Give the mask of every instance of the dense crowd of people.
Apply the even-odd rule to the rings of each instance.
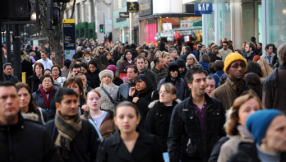
[[[61,68],[57,63],[56,53],[48,50],[48,43],[43,47],[39,46],[35,50],[29,49],[23,49],[21,53],[22,72],[26,72],[27,78],[27,85],[11,73],[13,65],[6,60],[7,56],[6,47],[2,46],[4,65],[3,63],[4,80],[0,85],[0,161],[19,161],[28,162],[33,161],[96,162],[114,162],[139,161],[162,162],[167,159],[171,162],[260,162],[286,162],[286,121],[284,104],[286,85],[283,78],[286,77],[286,42],[277,49],[274,44],[267,44],[264,51],[263,46],[252,37],[249,43],[243,42],[241,49],[233,49],[232,41],[223,38],[218,45],[212,43],[208,45],[187,43],[180,45],[173,45],[163,42],[159,42],[156,48],[152,43],[140,46],[124,44],[119,42],[100,43],[86,39],[77,39],[77,49],[71,60],[65,59]]]

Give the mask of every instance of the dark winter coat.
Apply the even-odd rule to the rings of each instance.
[[[149,110],[148,106],[152,100],[152,94],[154,90],[153,85],[152,87],[152,82],[150,80],[146,75],[141,74],[136,77],[135,82],[140,79],[144,81],[146,84],[146,89],[140,92],[136,91],[135,95],[133,97],[129,96],[128,95],[128,100],[132,102],[132,101],[134,97],[138,97],[139,98],[137,102],[135,103],[139,110],[141,117],[141,119],[139,125],[142,128],[144,128],[145,121],[147,114]]]
[[[117,98],[117,103],[128,100],[129,92],[129,90],[130,88],[135,86],[135,83],[133,82],[127,81],[127,82],[120,85],[119,88]]]
[[[24,59],[21,63],[21,66],[22,72],[26,72],[26,78],[27,78],[32,75],[33,75],[33,72],[32,63]]]
[[[40,89],[37,90],[37,91],[32,94],[33,98],[33,99],[35,103],[38,107],[42,108],[42,110],[47,112],[48,116],[48,120],[54,119],[56,112],[55,99],[55,95],[57,91],[57,89],[54,89],[53,95],[48,97],[52,97],[51,101],[48,108],[47,108],[42,95]]]
[[[116,77],[114,81],[113,79],[113,83],[118,86],[119,86],[124,83],[122,79],[118,77]]]
[[[221,77],[222,77],[223,74],[225,74],[223,70],[218,70],[218,72],[217,70],[215,74],[211,75],[214,79],[216,83],[216,89],[219,85],[219,82]]]
[[[205,61],[203,62],[199,62],[200,65],[202,65],[203,69],[207,71],[209,74],[208,66],[209,68],[209,62]]]
[[[147,76],[150,80],[152,83],[153,87],[156,87],[157,86],[156,82],[156,78],[154,73],[150,70],[145,67],[145,69],[141,72],[139,72],[139,74],[143,74]]]
[[[31,89],[33,91],[31,92],[36,92],[38,90],[39,86],[41,83],[40,79],[37,77],[35,73],[33,73],[33,75],[29,77],[28,78],[27,83]]]
[[[98,147],[100,142],[99,137],[96,131],[89,121],[82,119],[82,127],[81,129],[76,136],[70,143],[70,149],[68,153],[69,159],[63,159],[64,162],[96,162],[97,154]],[[48,131],[53,138],[55,142],[58,135],[58,130],[55,125],[55,122],[56,121],[52,120],[46,123],[46,127]]]
[[[179,99],[173,101],[173,105],[171,106],[166,106],[162,103],[161,103],[157,100],[150,103],[148,107],[150,108],[150,110],[147,115],[144,128],[147,132],[155,135],[159,137],[161,146],[162,148],[162,152],[167,152],[167,142],[169,130],[171,116],[173,109],[177,104],[181,102]]]
[[[21,114],[22,113],[18,113],[18,121],[16,124],[8,126],[6,125],[0,125],[0,162],[6,162],[10,161],[19,162],[59,162],[60,160],[58,155],[57,150],[51,137],[43,125],[31,120],[24,120]]]
[[[248,57],[246,53],[246,57],[247,61],[253,61],[253,59],[256,54],[253,50],[252,52]]]
[[[92,72],[88,70],[87,74],[89,75],[92,80],[89,80],[91,83],[96,89],[97,86],[98,88],[100,84],[99,73],[100,72],[97,68],[95,72]]]
[[[220,153],[221,147],[225,142],[229,140],[229,137],[225,136],[221,138],[215,145],[216,146],[214,146],[209,159],[208,162],[217,162],[218,160],[219,155]]]
[[[128,66],[131,65],[135,65],[135,63],[133,60],[130,64],[127,60],[124,60],[121,64],[120,69],[120,73],[127,73],[127,71],[125,71]]]
[[[162,68],[159,72],[159,69],[158,71],[155,67],[150,70],[155,74],[156,86],[157,88],[157,86],[160,81],[161,80],[166,77],[167,71],[165,68]]]
[[[138,129],[137,128],[137,133],[138,131],[139,135],[133,149],[131,153],[128,151],[123,141],[120,136],[120,130],[116,131],[113,135],[102,142],[98,150],[98,154],[97,158],[97,162],[164,162],[159,141],[157,137],[153,135],[147,133],[142,130]]]
[[[217,55],[210,53],[212,52],[208,52],[208,56],[210,57],[211,61],[211,62],[215,62],[217,60],[222,60],[222,56],[221,58],[216,56]]]
[[[202,133],[200,122],[196,114],[196,110],[193,103],[192,99],[192,95],[188,98],[180,103],[181,104],[176,105],[172,114],[171,119],[169,134],[167,143],[170,160],[170,162],[179,162],[180,159],[183,162],[191,161],[194,162],[206,162],[208,159],[216,142],[223,136],[226,136],[223,127],[225,120],[225,112],[220,101],[216,99],[212,98],[205,94],[205,98],[207,103],[207,109],[205,123],[205,134]]]
[[[4,80],[2,81],[10,81],[15,83],[15,84],[19,82],[19,79],[15,76],[14,75],[6,76],[3,72],[3,78]]]
[[[228,161],[229,162],[261,162],[261,161],[258,156],[256,145],[254,142],[253,144],[247,143],[240,143],[238,147],[238,152],[236,153],[232,156],[230,158]],[[285,162],[286,160],[286,153],[284,152],[283,151],[280,155],[280,162]]]

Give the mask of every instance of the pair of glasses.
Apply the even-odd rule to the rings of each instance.
[[[100,48],[98,49],[103,50],[105,48]]]
[[[236,69],[240,67],[243,68],[247,67],[246,66],[245,64],[240,64],[242,65],[236,64],[232,65],[231,67]]]

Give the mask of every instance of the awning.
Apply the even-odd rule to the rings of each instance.
[[[192,13],[158,13],[156,14],[151,15],[140,17],[138,17],[138,21],[139,20],[154,19],[162,17],[162,18],[169,17],[200,17],[203,15],[196,15]]]

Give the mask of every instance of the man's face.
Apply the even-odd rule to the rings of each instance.
[[[170,61],[170,56],[166,56],[164,59],[164,64],[167,65],[168,65],[168,64]]]
[[[140,92],[146,89],[147,88],[146,83],[142,80],[138,80],[136,83],[136,89],[139,93]]]
[[[240,80],[244,78],[244,74],[246,67],[245,63],[243,61],[240,60],[232,62],[227,71],[227,72],[231,79],[238,80]]]
[[[251,49],[249,45],[247,44],[245,47],[245,52],[247,53],[251,51]]]
[[[103,52],[104,48],[103,46],[100,46],[99,49],[100,52]]]
[[[226,50],[228,49],[228,44],[224,43],[223,44],[223,49]]]
[[[207,79],[206,81],[207,85],[205,93],[206,92],[209,96],[214,89],[215,91],[215,80],[213,79]]]
[[[205,73],[195,73],[197,74],[193,74],[193,81],[192,83],[188,83],[188,87],[191,89],[192,93],[193,96],[197,96],[200,97],[204,95],[205,93],[206,85],[207,87],[206,81],[206,77]]]
[[[178,68],[181,75],[182,74],[184,73],[186,68],[184,67],[180,67]]]
[[[159,59],[159,63],[158,61],[156,66],[159,70],[163,68],[164,66],[164,59],[160,58]]]
[[[3,70],[5,75],[10,76],[12,73],[12,66],[11,65],[7,65],[4,70]]]
[[[133,82],[138,75],[139,74],[134,72],[134,68],[128,68],[127,71],[127,76],[128,80]]]
[[[74,77],[77,73],[79,73],[81,69],[82,68],[73,68],[73,70],[71,72]]]
[[[46,60],[47,59],[47,55],[46,54],[42,52],[41,55],[41,59]]]
[[[140,70],[141,71],[145,68],[145,64],[144,59],[137,59],[136,61],[136,65],[139,71]]]
[[[81,80],[83,84],[84,89],[85,88],[87,84],[87,79],[85,75],[80,75],[76,76],[80,79],[81,79]]]
[[[267,52],[271,54],[272,52],[273,54],[273,47],[271,46],[269,46],[269,49],[266,49]]]
[[[81,72],[85,74],[86,74],[87,71],[88,70],[83,67],[81,67]]]
[[[139,55],[143,57],[147,57],[145,55],[145,52],[141,52]]]
[[[14,86],[10,86],[8,87],[0,87],[0,122],[5,124],[7,123],[14,124],[15,120],[17,121],[17,114],[19,111],[19,100],[16,88]]]
[[[261,49],[261,46],[258,42],[257,47],[257,49]]]
[[[63,95],[63,99],[62,99],[61,103],[56,103],[56,107],[59,111],[62,116],[65,120],[68,120],[77,115],[78,111],[78,97],[77,99],[76,95]]]
[[[276,153],[279,152],[285,152],[286,150],[286,117],[283,115],[278,115],[273,119],[268,128],[264,138],[262,140],[262,144],[265,144],[267,148],[268,148],[274,152]]]
[[[206,47],[204,46],[202,46],[201,50],[204,51],[206,51]]]
[[[246,44],[244,43],[242,43],[242,48],[245,49]]]
[[[52,54],[51,52],[50,58],[52,59],[56,58],[56,54],[53,52]]]
[[[173,59],[177,58],[178,52],[177,54],[177,50],[175,50],[171,53],[170,54],[171,58]]]
[[[178,71],[176,70],[174,71],[170,71],[170,74],[172,78],[177,78],[178,76]]]

